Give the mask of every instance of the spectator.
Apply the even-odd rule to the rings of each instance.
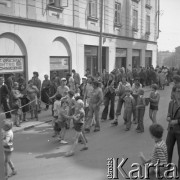
[[[76,86],[76,84],[80,85],[80,75],[73,69],[72,71],[73,75],[73,78]]]

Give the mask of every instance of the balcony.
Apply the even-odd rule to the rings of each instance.
[[[87,17],[87,21],[88,20],[96,22],[98,21],[98,18],[90,15],[88,15]]]

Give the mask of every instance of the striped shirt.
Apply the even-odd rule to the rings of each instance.
[[[152,156],[152,158],[151,162],[154,164],[156,164],[159,159],[160,163],[161,164],[166,165],[167,163],[168,157],[167,152],[167,148],[166,143],[162,140],[157,142],[155,143],[157,144],[155,144]]]

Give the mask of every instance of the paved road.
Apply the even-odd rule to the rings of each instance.
[[[139,162],[138,155],[140,151],[143,151],[146,156],[150,156],[153,148],[153,141],[149,135],[148,128],[151,123],[150,119],[148,117],[148,108],[146,108],[146,114],[144,119],[145,123],[145,133],[141,134],[137,134],[135,131],[136,126],[133,124],[131,131],[125,133],[122,118],[119,118],[119,125],[116,127],[110,127],[110,121],[101,123],[101,131],[96,133],[93,132],[87,135],[89,149],[88,151],[80,152],[81,145],[78,146],[76,155],[68,158],[63,155],[68,149],[70,145],[60,145],[56,140],[51,137],[52,133],[52,129],[50,124],[44,124],[31,130],[18,133],[16,133],[14,142],[15,146],[15,151],[13,156],[13,160],[16,166],[18,174],[10,179],[15,180],[89,180],[103,180],[107,179],[107,158],[113,157],[118,158],[126,157],[130,158],[124,168],[129,171],[131,163]],[[158,122],[164,126],[165,130],[164,139],[166,138],[167,130],[166,132],[167,126],[166,117],[171,87],[166,87],[166,90],[160,92],[161,97],[160,104],[160,109],[158,113]],[[67,139],[71,144],[74,132],[72,129],[67,132]],[[173,161],[177,164],[177,152],[175,148]],[[118,179],[124,179],[120,175]]]

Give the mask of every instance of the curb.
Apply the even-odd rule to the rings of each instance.
[[[38,124],[26,126],[26,127],[18,129],[13,131],[15,133],[29,130],[33,128],[41,125],[47,123],[51,122],[53,120],[46,120],[48,121],[40,122]]]

